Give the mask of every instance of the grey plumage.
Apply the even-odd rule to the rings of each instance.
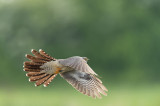
[[[90,73],[94,75],[97,75],[89,66],[87,63],[82,57],[78,56],[74,56],[66,59],[61,59],[60,58],[59,63],[65,66],[67,66],[75,69],[76,70],[82,71],[83,72]]]
[[[107,91],[108,91],[97,78],[94,77],[97,77],[91,74],[89,74],[85,72],[81,72],[76,70],[71,70],[73,71],[70,71],[63,73],[60,74],[62,77],[76,89],[82,93],[86,95],[91,96],[94,98],[97,96],[99,98],[101,98],[101,95],[98,93],[102,93],[104,95],[108,95],[104,92]]]
[[[72,57],[65,59],[60,60],[59,63],[65,66],[67,66],[72,68],[75,69],[67,72],[61,73],[61,76],[76,89],[82,93],[88,95],[88,96],[92,96],[94,98],[96,97],[101,98],[101,95],[98,93],[104,94],[102,95],[107,95],[105,91],[108,91],[104,86],[102,83],[102,81],[96,77],[97,74],[91,69],[87,63],[83,58],[78,56],[73,56],[75,57]]]
[[[31,81],[36,81],[35,85],[38,86],[42,84],[44,84],[45,87],[48,86],[51,81],[55,78],[58,73],[69,83],[76,89],[82,93],[91,97],[96,98],[96,97],[101,98],[101,95],[99,94],[107,95],[106,91],[108,91],[104,85],[103,85],[101,80],[98,77],[97,79],[97,74],[93,71],[87,63],[88,58],[84,57],[76,56],[70,57],[66,59],[56,59],[50,56],[40,49],[38,53],[36,50],[32,50],[31,52],[36,56],[26,55],[26,57],[31,61],[28,61],[24,62],[24,71],[27,71],[28,73],[26,75],[31,78],[28,79]]]

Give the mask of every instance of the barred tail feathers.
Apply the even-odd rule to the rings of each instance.
[[[44,84],[45,87],[49,85],[50,82],[54,79],[56,75],[52,74],[47,74],[42,71],[44,69],[41,69],[41,66],[45,63],[52,61],[55,61],[56,59],[50,56],[41,49],[40,48],[39,52],[33,49],[31,51],[34,55],[34,56],[27,54],[26,53],[26,58],[27,58],[31,61],[28,61],[24,62],[24,71],[29,72],[25,75],[29,77],[30,77],[29,80],[30,81],[32,82],[35,81],[35,86],[40,86],[38,85]]]

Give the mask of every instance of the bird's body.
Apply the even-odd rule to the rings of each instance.
[[[61,72],[62,72],[62,70],[68,71],[72,70],[68,68],[70,67],[64,66],[61,64],[60,64],[59,60],[54,60],[56,61],[52,61],[45,63],[41,66],[39,67],[44,70],[40,71],[43,73],[43,72],[49,74],[53,74],[57,73],[57,74]]]
[[[99,97],[97,98],[101,98],[101,97],[100,93],[106,95],[107,95],[105,91],[108,91],[102,83],[102,81],[96,77],[97,75],[89,66],[87,63],[87,60],[89,60],[85,57],[76,56],[70,57],[66,59],[56,59],[50,56],[40,49],[38,53],[36,50],[32,50],[31,52],[36,56],[26,55],[26,57],[32,61],[28,61],[24,62],[24,71],[25,71],[29,72],[25,75],[29,77],[29,81],[36,81],[35,85],[38,86],[42,84],[46,87],[54,78],[57,74],[59,74],[69,83],[76,89],[82,93],[92,97],[94,98]]]

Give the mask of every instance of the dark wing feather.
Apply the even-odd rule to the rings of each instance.
[[[81,71],[72,70],[74,71],[70,71],[59,74],[69,83],[76,89],[82,93],[86,95],[90,96],[94,98],[99,97],[97,98],[101,98],[101,97],[100,93],[104,95],[106,95],[108,94],[104,91],[108,91],[100,81],[101,80],[96,80],[99,79],[95,76]]]

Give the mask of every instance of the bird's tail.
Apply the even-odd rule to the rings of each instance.
[[[41,49],[40,48],[39,52],[33,49],[31,51],[34,55],[34,56],[27,54],[26,53],[26,58],[27,58],[31,61],[28,61],[24,62],[24,71],[29,72],[25,75],[29,77],[30,77],[29,80],[30,81],[32,82],[35,81],[35,86],[38,86],[42,84],[46,87],[47,86],[48,86],[51,81],[55,78],[56,74],[47,74],[42,71],[44,69],[41,69],[41,67],[44,63],[52,61],[55,61],[56,59],[50,56]]]

